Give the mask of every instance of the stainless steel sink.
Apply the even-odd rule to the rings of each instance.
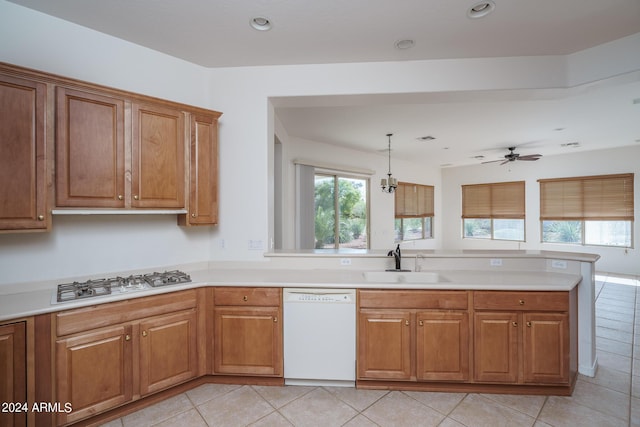
[[[437,272],[433,272],[421,271],[417,272],[409,271],[404,272],[396,271],[369,271],[363,273],[365,280],[372,283],[402,283],[425,284],[430,284],[448,282],[448,280]]]

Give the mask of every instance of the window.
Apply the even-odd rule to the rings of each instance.
[[[395,202],[395,241],[424,239],[433,237],[433,232],[432,225],[434,213],[434,187],[432,186],[400,182],[394,194]]]
[[[315,177],[315,248],[359,248],[366,249],[368,245],[367,198],[368,179],[318,173]]]
[[[608,175],[540,180],[540,216],[542,232],[542,243],[563,243],[583,245],[596,245],[620,247],[632,247],[634,213],[633,186],[634,174]]]
[[[462,185],[462,203],[463,237],[467,238],[505,240],[524,241],[525,231],[524,225],[525,221],[525,181],[514,182]]]

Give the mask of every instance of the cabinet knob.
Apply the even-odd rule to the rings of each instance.
[[[523,300],[519,300],[519,304],[522,305],[526,304],[525,303],[525,301]]]
[[[273,318],[273,322],[276,323],[278,322],[278,320],[277,316],[274,316]]]
[[[405,326],[409,326],[410,322],[409,324],[409,320],[405,320]]]
[[[191,216],[192,218],[196,218],[196,214],[194,213],[192,213]]]
[[[419,322],[419,326],[423,326],[424,324],[424,323],[421,319]]]
[[[519,326],[518,325],[518,323],[514,321],[513,323],[512,321],[512,326],[515,327]]]
[[[145,337],[147,337],[148,334],[146,330],[143,330],[142,332],[142,336]]]
[[[45,219],[44,215],[38,215],[37,219],[40,221],[44,221],[44,217]]]
[[[128,334],[126,334],[125,337],[125,341],[129,341],[131,340],[131,336]]]
[[[246,296],[243,296],[243,301],[246,301],[244,302],[248,301],[248,296],[244,295]]]
[[[139,200],[139,196],[137,195],[135,195],[133,196],[134,200]]]
[[[123,195],[119,195],[117,196],[118,200],[123,200],[124,196],[123,198]]]
[[[532,325],[530,321],[526,322],[527,327],[531,327]]]

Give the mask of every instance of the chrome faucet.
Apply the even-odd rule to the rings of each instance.
[[[401,270],[401,255],[400,244],[398,244],[395,250],[390,250],[387,255],[388,256],[393,256],[395,257],[395,271],[402,271]],[[390,270],[393,271],[394,271],[394,270]]]

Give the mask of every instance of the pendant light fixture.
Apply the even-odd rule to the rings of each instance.
[[[381,188],[383,192],[388,193],[392,193],[396,190],[398,181],[397,179],[392,177],[390,166],[391,164],[391,136],[394,134],[387,134],[388,140],[388,170],[387,179],[381,178]]]

